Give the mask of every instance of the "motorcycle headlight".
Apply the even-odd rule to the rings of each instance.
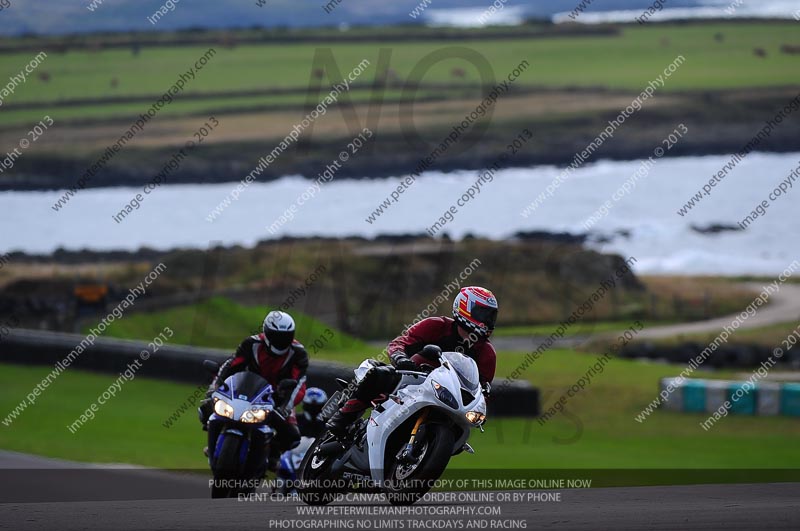
[[[453,409],[458,409],[458,404],[455,398],[450,391],[436,381],[431,380],[435,393],[436,397],[443,403]]]
[[[214,410],[217,415],[224,417],[231,418],[232,420],[233,416],[234,408],[229,404],[225,401],[221,399],[217,399],[214,404]]]
[[[473,424],[477,425],[481,424],[485,421],[486,415],[482,413],[475,411],[470,411],[465,414],[468,421]]]
[[[265,421],[267,416],[268,411],[263,409],[255,409],[253,410],[248,410],[243,413],[240,419],[241,422],[248,423],[260,423]]]

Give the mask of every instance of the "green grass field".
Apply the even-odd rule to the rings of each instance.
[[[215,297],[197,305],[182,306],[156,312],[134,313],[112,323],[106,331],[106,336],[128,339],[150,339],[158,335],[165,326],[170,326],[174,332],[171,343],[234,350],[244,338],[261,330],[261,324],[266,313],[266,308],[242,306],[224,298]],[[331,327],[304,314],[291,310],[298,332],[297,338],[305,344],[311,354],[314,350],[313,345],[317,338],[329,336],[324,332]],[[340,331],[335,331],[334,337],[326,341],[321,349],[330,352],[357,352],[368,353],[370,349],[366,344]],[[83,333],[87,333],[95,325],[94,321],[88,321],[83,328]]]
[[[782,44],[800,44],[794,22],[777,23],[716,23],[689,25],[653,25],[623,28],[620,36],[580,36],[536,39],[390,42],[332,43],[330,49],[343,76],[365,58],[372,63],[357,81],[371,84],[378,64],[378,48],[391,49],[389,68],[400,82],[408,79],[420,59],[432,53],[445,58],[426,71],[422,81],[437,83],[467,83],[481,80],[476,68],[459,59],[447,58],[451,47],[469,47],[486,59],[496,79],[503,79],[520,61],[527,60],[532,65],[516,83],[520,85],[547,87],[600,87],[640,91],[680,54],[687,60],[670,79],[662,91],[784,86],[800,84],[800,57],[779,52]],[[158,96],[169,88],[181,72],[188,70],[209,46],[144,47],[136,56],[128,48],[97,51],[52,52],[31,78],[3,103],[9,105],[30,102],[50,102],[47,112],[55,113],[60,102],[78,98]],[[329,47],[311,44],[264,44],[229,47],[216,46],[216,54],[185,90],[193,94],[289,87],[304,95],[314,70],[325,65],[313,63],[316,51]],[[16,74],[35,54],[13,53],[0,56],[0,80]],[[89,104],[63,110],[70,119],[79,112],[88,118],[127,111],[141,112],[138,107],[101,106],[99,111]],[[224,105],[217,96],[176,107],[171,111],[185,113],[213,111]],[[286,102],[286,96],[265,95],[260,100],[264,105]],[[766,50],[766,58],[754,56],[754,47]],[[454,78],[454,68],[464,68],[464,77]],[[37,77],[44,72],[50,76],[47,82]],[[248,97],[247,105],[260,101]],[[117,80],[116,88],[111,87],[111,79]],[[8,117],[19,119],[28,114]],[[721,42],[713,37],[722,34]]]
[[[177,99],[171,104],[162,108],[159,115],[165,117],[197,116],[206,113],[226,114],[231,113],[284,111],[289,108],[298,108],[306,104],[306,94],[299,92],[294,94],[261,96],[239,96],[235,95],[194,99]],[[3,110],[4,124],[38,122],[48,112],[57,112],[61,121],[77,122],[119,120],[124,121],[146,111],[158,97],[153,95],[153,101],[141,102],[107,103],[87,105],[75,105],[58,107],[56,111],[52,109],[32,108]],[[364,90],[356,90],[351,93],[351,100],[355,103],[369,100],[371,93]],[[384,102],[401,101],[401,91],[397,89],[386,89]],[[448,97],[445,91],[420,91],[419,97],[442,99]]]

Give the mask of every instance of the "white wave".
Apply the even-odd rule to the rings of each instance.
[[[427,9],[423,15],[427,25],[435,27],[457,27],[461,28],[480,27],[485,25],[480,21],[486,12],[486,25],[521,25],[525,19],[525,9],[518,6],[507,6],[488,15],[487,10],[492,4],[487,1],[487,7],[483,8],[432,9]]]
[[[64,191],[0,192],[0,226],[14,228],[0,234],[0,252],[18,250],[45,254],[57,249],[135,250],[144,246],[159,249],[182,247],[205,248],[212,244],[252,245],[261,240],[286,236],[372,236],[390,233],[424,233],[477,179],[478,171],[459,171],[450,173],[426,172],[372,225],[364,220],[399,185],[401,177],[357,180],[333,178],[273,236],[266,229],[311,183],[297,175],[266,183],[254,183],[212,224],[204,219],[234,187],[230,184],[164,186],[146,197],[141,207],[118,224],[111,219],[141,188],[107,188],[82,190],[58,213],[50,208]],[[659,160],[646,178],[640,179],[631,193],[620,200],[593,229],[601,235],[627,230],[631,237],[590,244],[599,250],[637,257],[639,272],[685,274],[775,274],[800,255],[800,234],[795,227],[800,190],[798,183],[745,231],[703,235],[692,230],[690,224],[703,226],[713,223],[736,224],[800,163],[800,154],[751,154],[684,218],[675,212],[730,159],[724,156],[670,158]],[[443,230],[456,239],[471,234],[500,239],[519,231],[584,232],[583,223],[640,167],[640,161],[601,161],[579,169],[527,219],[519,214],[561,171],[553,166],[502,169],[472,200],[460,209]]]
[[[706,0],[701,6],[691,7],[665,7],[647,18],[647,21],[661,21],[689,19],[722,19],[745,18],[769,18],[792,19],[796,18],[800,9],[800,3],[795,0],[766,0],[760,1],[746,0],[739,6],[735,0]],[[587,24],[614,23],[633,23],[646,12],[646,8],[634,10],[586,11],[573,19],[569,15],[573,12],[567,11],[557,13],[552,16],[553,23],[564,23],[575,22]]]

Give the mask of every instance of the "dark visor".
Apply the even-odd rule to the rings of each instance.
[[[497,316],[497,309],[477,304],[475,304],[471,312],[472,318],[486,325],[489,330],[494,329]]]
[[[271,346],[279,350],[283,350],[287,348],[291,345],[294,336],[294,332],[286,332],[270,331],[268,338],[270,342]]]

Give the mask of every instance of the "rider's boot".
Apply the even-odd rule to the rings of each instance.
[[[342,439],[346,434],[349,426],[358,418],[362,415],[369,405],[368,403],[355,398],[351,398],[327,421],[327,429],[338,439]]]

